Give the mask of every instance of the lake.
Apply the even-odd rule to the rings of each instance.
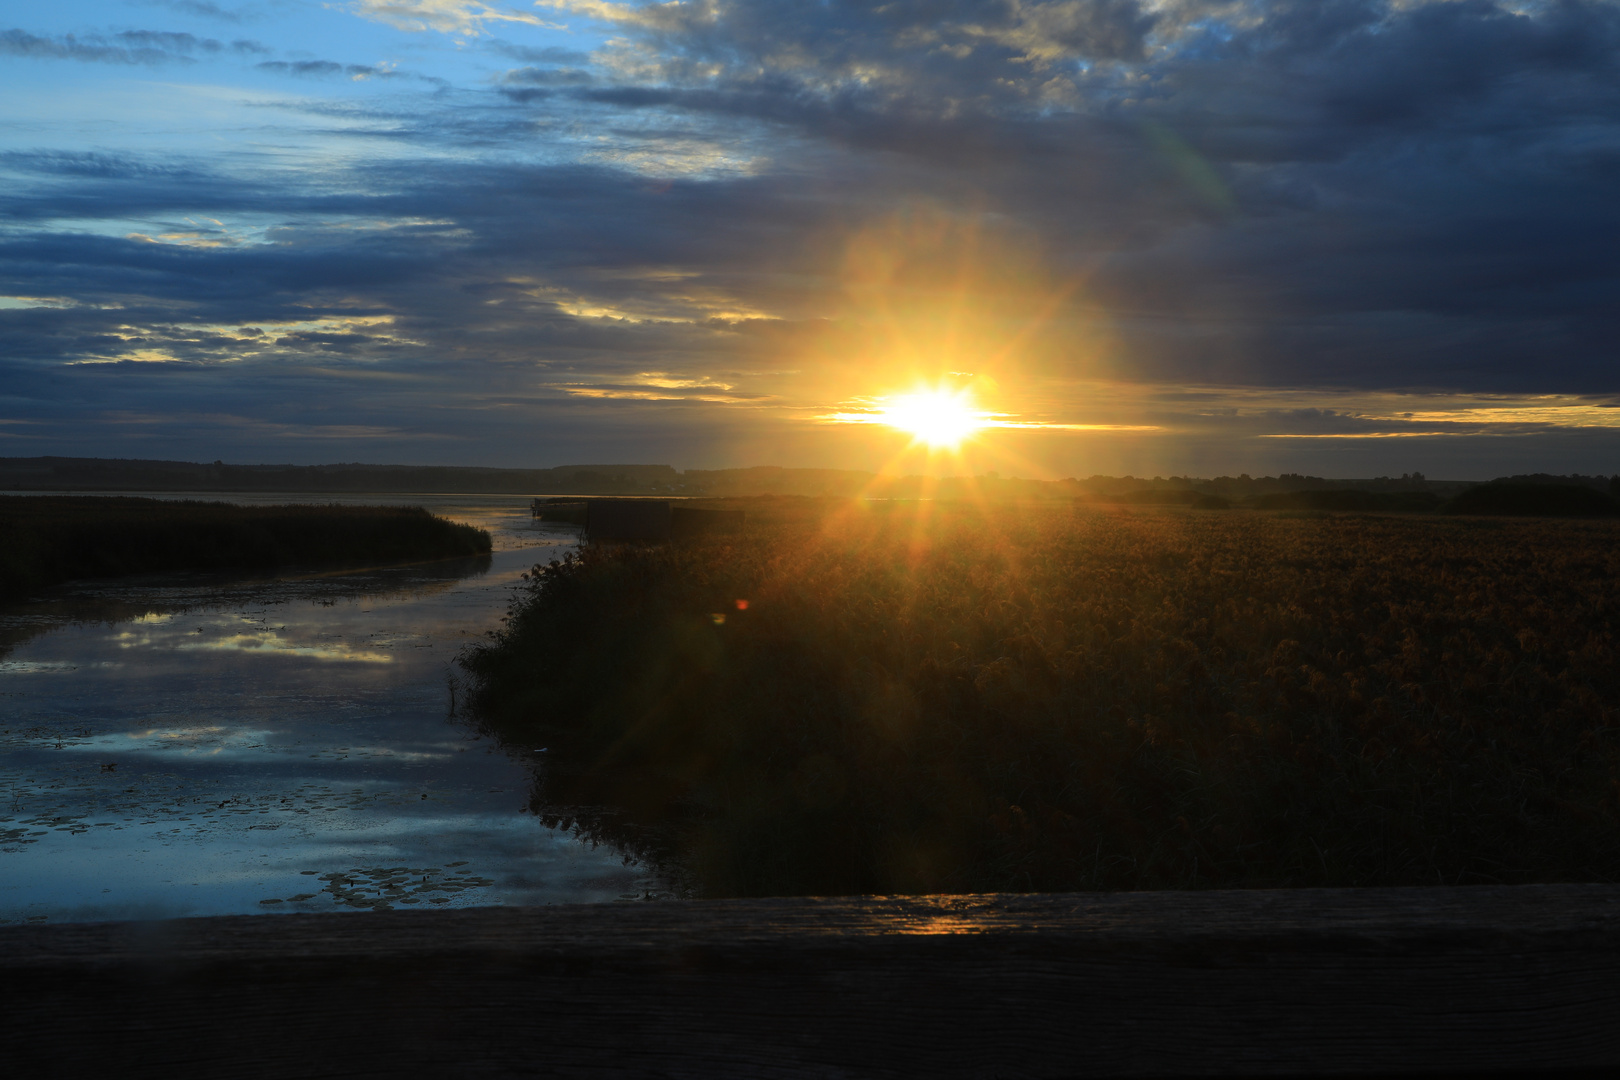
[[[542,747],[516,760],[453,713],[453,659],[463,647],[498,626],[514,586],[528,567],[561,556],[577,542],[574,530],[533,522],[526,498],[513,496],[228,495],[183,497],[250,503],[411,504],[491,531],[495,551],[487,558],[338,572],[293,571],[272,575],[167,575],[70,583],[0,611],[0,924],[205,915],[624,901],[668,895],[650,868],[542,825],[528,805],[532,770],[543,765]]]

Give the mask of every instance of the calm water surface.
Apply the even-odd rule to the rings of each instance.
[[[497,625],[520,573],[571,548],[574,533],[531,522],[525,498],[494,496],[222,496],[236,502],[409,503],[492,531],[493,557],[339,573],[292,573],[260,578],[170,575],[61,586],[26,604],[0,608],[0,923],[226,914],[626,900],[660,894],[654,875],[615,852],[545,828],[526,809],[532,762],[515,761],[452,715],[451,662],[459,650]]]

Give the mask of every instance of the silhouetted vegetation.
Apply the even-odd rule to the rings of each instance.
[[[1230,500],[1222,496],[1204,493],[1191,487],[1165,487],[1153,486],[1091,496],[1084,501],[1124,506],[1185,506],[1197,509],[1230,509],[1232,505]]]
[[[1580,517],[1620,516],[1620,501],[1592,487],[1565,483],[1537,483],[1496,481],[1469,489],[1448,502],[1444,511],[1454,514]]]
[[[463,657],[485,725],[514,748],[549,747],[534,807],[597,838],[637,847],[662,834],[662,848],[707,895],[1477,883],[1620,879],[1620,745],[1614,718],[1620,695],[1620,525],[1352,515],[1303,519],[1239,513],[861,504],[752,501],[744,536],[653,548],[592,548],[531,575],[495,639]]]
[[[1351,512],[1433,512],[1441,503],[1440,497],[1428,491],[1373,491],[1338,489],[1334,490],[1310,490],[1260,495],[1247,504],[1256,509],[1273,510],[1289,509]]]
[[[670,491],[680,480],[680,474],[668,465],[578,465],[541,469],[384,465],[355,463],[322,465],[195,463],[177,461],[40,457],[32,458],[0,458],[0,489],[23,491],[251,492],[550,493],[632,494]]]
[[[296,506],[238,506],[229,504],[113,497],[0,496],[0,600],[12,600],[34,589],[65,580],[178,570],[271,567],[291,564],[404,562],[485,554],[491,550],[490,536],[484,531],[436,517],[418,507]]]
[[[1192,488],[1144,488],[1102,497],[1101,501],[1105,501],[1124,505],[1194,505],[1207,496]]]
[[[1358,490],[1376,492],[1429,492],[1445,499],[1475,484],[1473,480],[1429,480],[1422,472],[1359,479],[1329,478],[1292,473],[1269,476],[1166,477],[1100,476],[1047,480],[985,474],[953,477],[877,474],[868,471],[767,466],[681,472],[662,464],[586,464],[537,469],[385,465],[350,463],[307,466],[48,457],[0,458],[0,490],[128,492],[376,492],[497,493],[548,495],[862,497],[872,499],[921,499],[1010,501],[1087,499],[1175,504],[1204,495],[1239,502],[1260,496],[1308,490]],[[1587,483],[1606,490],[1607,477],[1512,477],[1507,479]]]

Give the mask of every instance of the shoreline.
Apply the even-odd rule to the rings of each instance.
[[[251,505],[193,500],[168,500],[119,495],[0,495],[0,604],[22,600],[38,590],[69,581],[177,571],[262,570],[291,565],[330,566],[387,564],[487,555],[493,542],[485,531],[437,517],[420,507],[287,504]]]

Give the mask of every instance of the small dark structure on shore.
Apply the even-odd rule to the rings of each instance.
[[[585,522],[586,506],[584,500],[565,498],[534,498],[531,503],[531,513],[534,518],[546,522],[583,526]]]
[[[615,498],[598,498],[585,500],[533,500],[532,509],[534,516],[544,520],[584,525],[586,540],[619,543],[628,542],[657,543],[709,534],[741,531],[745,521],[745,512],[697,508],[666,500]]]
[[[587,540],[599,542],[657,542],[670,540],[673,513],[669,501],[644,499],[593,499],[586,502],[585,536]]]

